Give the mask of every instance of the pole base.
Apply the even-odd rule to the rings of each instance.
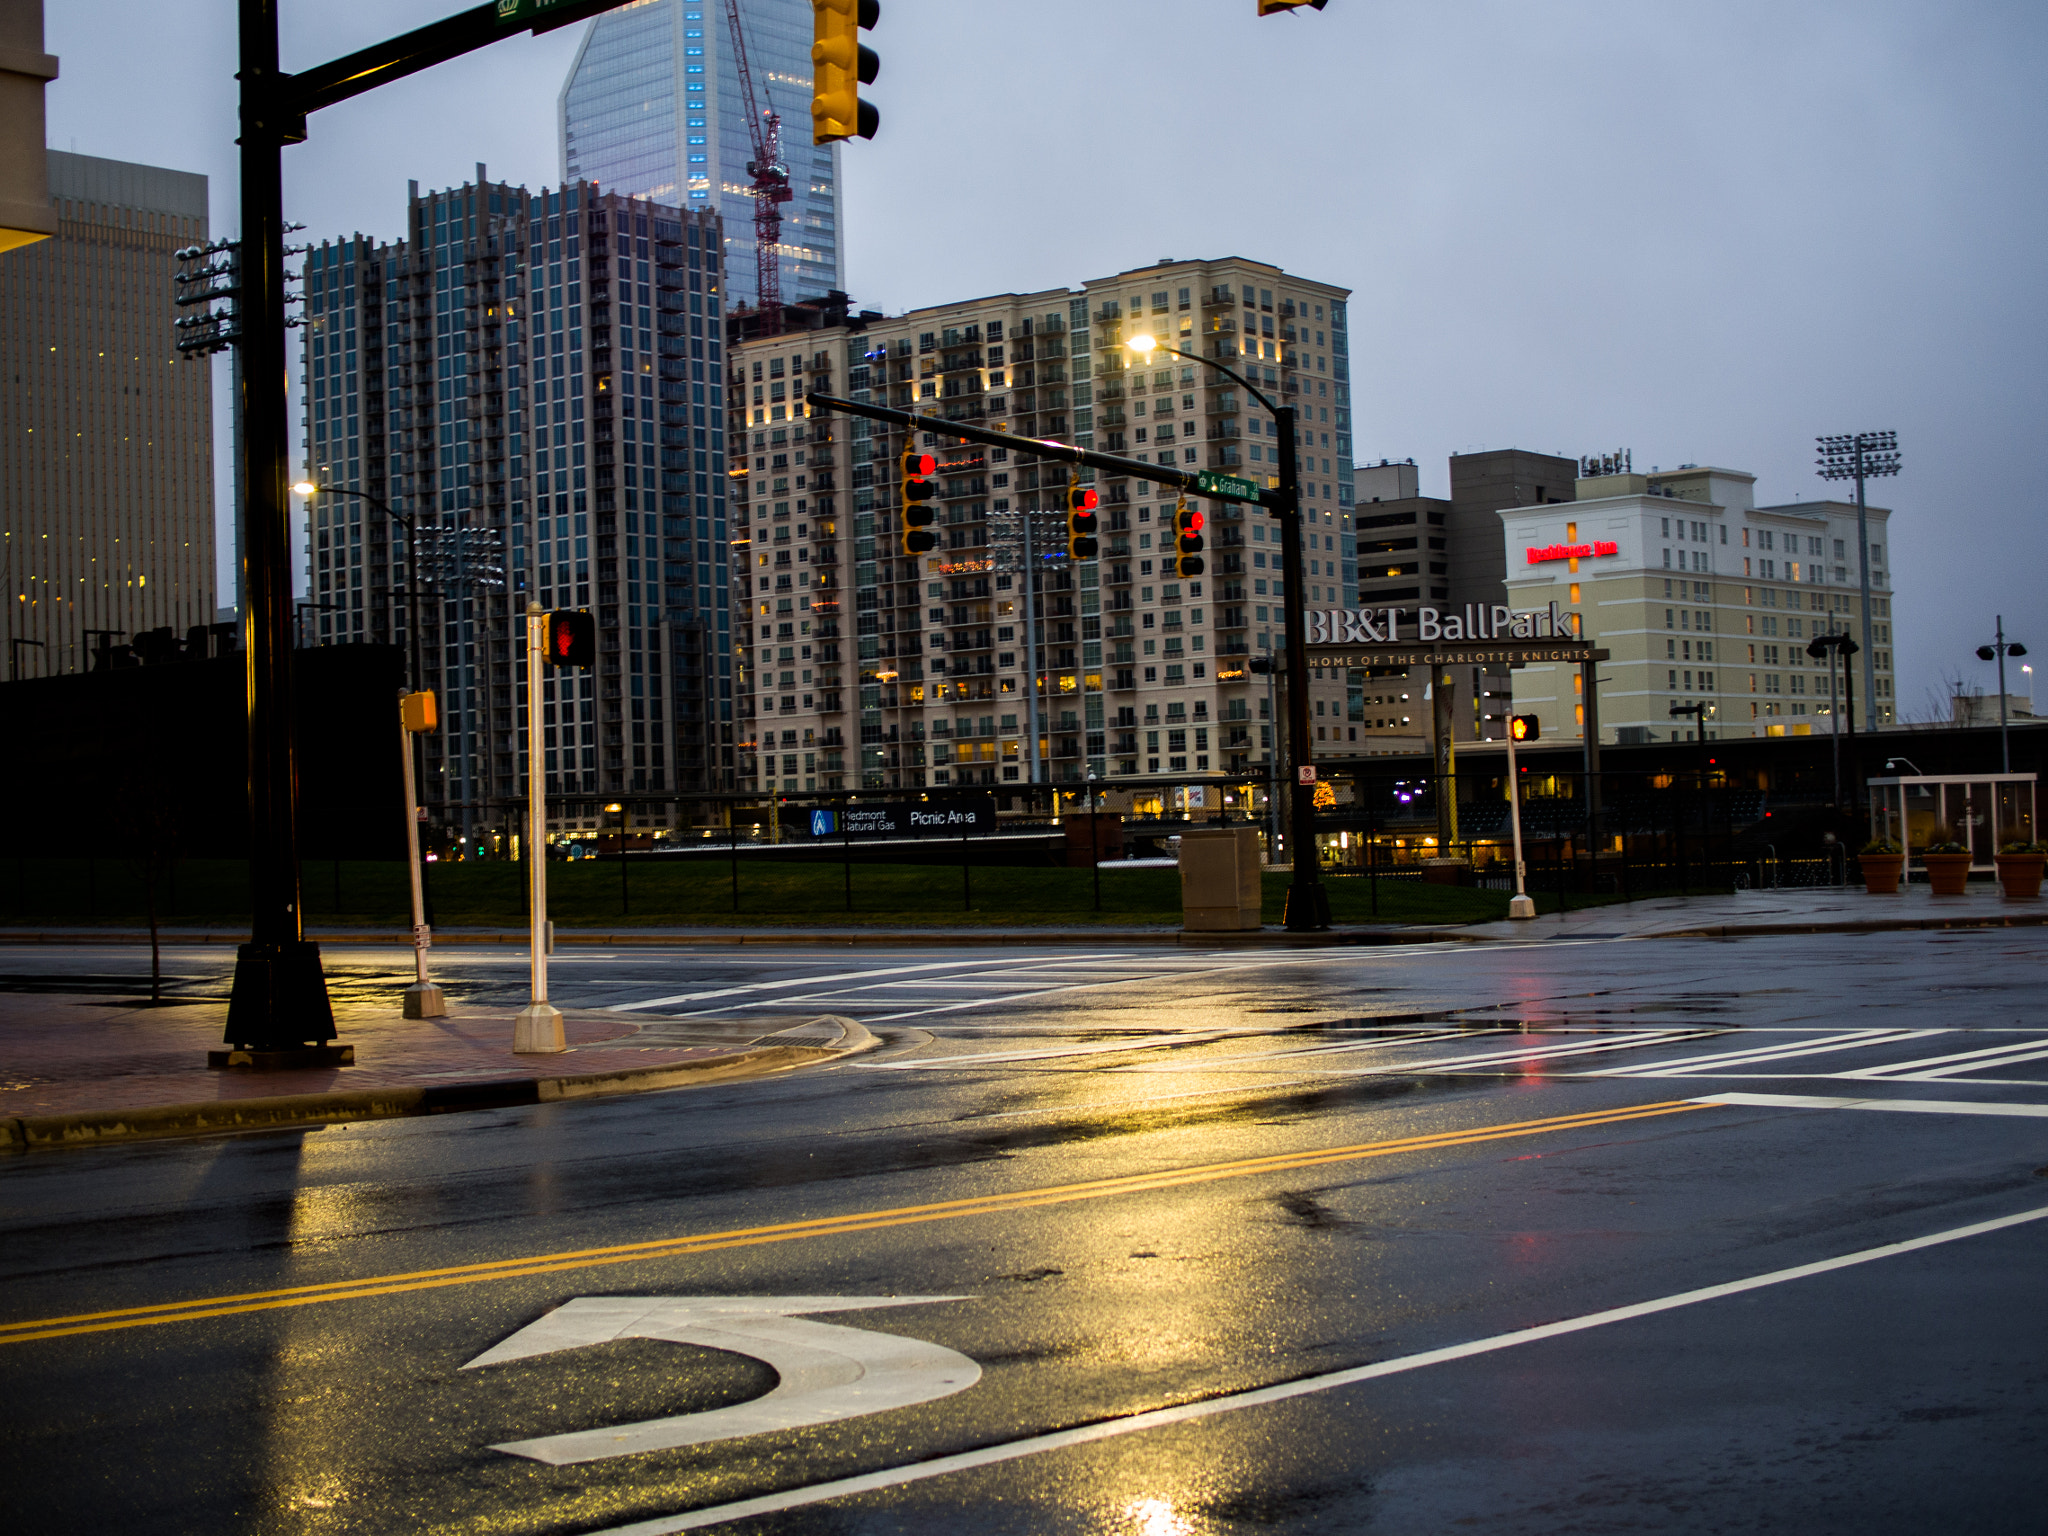
[[[1330,912],[1327,888],[1319,881],[1297,881],[1289,886],[1283,910],[1283,927],[1290,932],[1327,930],[1330,925]]]
[[[354,1065],[354,1049],[352,1045],[333,1046],[328,1045],[279,1050],[256,1050],[234,1049],[208,1051],[207,1058],[208,1069],[271,1071],[335,1068]]]
[[[239,945],[223,1043],[240,1051],[286,1052],[337,1038],[317,944],[305,941],[266,942]]]
[[[1511,898],[1507,914],[1510,919],[1533,919],[1537,916],[1534,899],[1526,895],[1518,895]]]
[[[430,983],[419,983],[406,989],[403,998],[403,1017],[407,1019],[420,1019],[441,1017],[446,1014],[447,1008],[441,989]]]
[[[516,1014],[513,1050],[517,1054],[552,1054],[564,1052],[567,1048],[560,1011],[545,1003],[533,1003]]]

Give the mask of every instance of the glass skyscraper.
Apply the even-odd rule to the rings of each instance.
[[[718,213],[724,222],[728,306],[755,303],[754,201],[747,167],[753,153],[744,97],[732,50],[725,0],[646,0],[596,18],[585,37],[558,101],[564,180],[596,182],[603,192]],[[812,19],[807,0],[742,0],[740,9],[758,107],[781,115],[782,151],[795,197],[784,206],[779,266],[785,303],[845,287],[837,223],[838,145],[813,146],[810,121]]]

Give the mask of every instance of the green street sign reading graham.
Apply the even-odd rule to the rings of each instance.
[[[1261,499],[1262,491],[1252,480],[1209,472],[1200,472],[1197,477],[1198,490],[1205,495],[1256,503]]]

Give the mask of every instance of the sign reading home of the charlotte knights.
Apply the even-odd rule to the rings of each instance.
[[[972,795],[955,798],[937,798],[897,804],[850,804],[838,813],[845,832],[857,836],[956,836],[993,831],[996,817],[992,795]]]
[[[1545,609],[1516,613],[1505,605],[1465,605],[1461,612],[1426,607],[1416,610],[1412,626],[1404,625],[1405,608],[1307,610],[1306,659],[1316,667],[1367,668],[1430,665],[1517,664],[1605,660],[1607,653],[1574,636],[1570,620],[1552,603]]]

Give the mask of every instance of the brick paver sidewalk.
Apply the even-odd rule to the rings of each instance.
[[[220,1048],[225,1009],[218,1001],[152,1007],[132,999],[0,994],[0,1119],[314,1093],[556,1077],[676,1064],[744,1051],[754,1036],[704,1044],[632,1045],[636,1022],[590,1011],[564,1015],[569,1052],[547,1056],[514,1055],[512,1013],[459,1012],[435,1020],[405,1020],[389,1004],[336,1004],[340,1042],[355,1046],[356,1065],[328,1070],[261,1072],[208,1069],[206,1051]],[[752,1028],[773,1031],[795,1020],[762,1020]]]

